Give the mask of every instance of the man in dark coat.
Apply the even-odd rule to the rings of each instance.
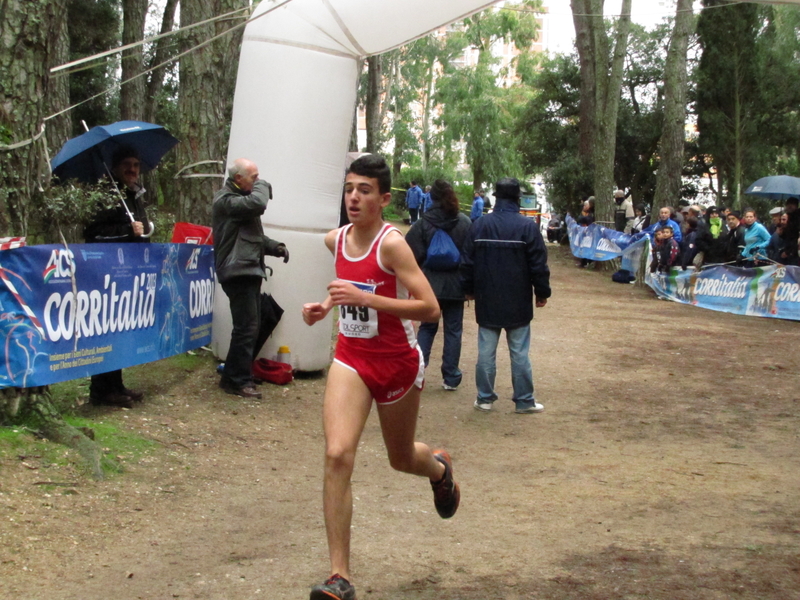
[[[513,399],[517,413],[524,414],[543,411],[544,407],[535,401],[531,364],[528,354],[530,345],[530,323],[533,318],[533,306],[544,307],[551,295],[546,247],[536,222],[519,214],[521,193],[519,182],[513,178],[503,178],[496,183],[496,203],[493,212],[474,222],[463,246],[461,272],[463,289],[468,299],[474,298],[476,319],[479,326],[478,359],[476,366],[477,397],[474,406],[477,410],[489,411],[497,397],[494,388],[496,369],[496,350],[501,330],[505,329],[511,360]]]
[[[137,152],[132,147],[121,147],[113,154],[111,172],[113,180],[110,184],[110,193],[116,198],[116,204],[111,208],[99,210],[85,228],[83,233],[86,243],[148,243],[151,232],[143,199],[144,189],[139,183],[140,167],[140,160]],[[92,404],[116,406],[132,408],[134,402],[142,401],[144,393],[125,387],[122,375],[123,370],[119,369],[91,376],[89,399]]]
[[[260,179],[257,166],[249,159],[239,158],[228,170],[229,176],[221,190],[215,195],[212,208],[212,218],[216,272],[217,278],[229,300],[232,319],[231,342],[219,385],[227,393],[248,398],[261,398],[261,393],[255,388],[252,373],[252,364],[258,351],[256,347],[261,319],[261,286],[266,276],[263,255],[281,257],[288,263],[289,253],[285,245],[264,235],[261,218],[271,197],[271,184]]]

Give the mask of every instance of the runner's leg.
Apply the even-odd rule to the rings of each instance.
[[[421,390],[415,386],[400,400],[392,404],[377,404],[380,424],[390,463],[393,468],[399,471],[426,477],[433,481],[439,481],[444,474],[444,466],[434,458],[431,450],[426,444],[414,441],[419,407]]]
[[[349,581],[350,533],[352,514],[352,499],[351,480],[357,446],[372,404],[371,393],[355,371],[334,362],[329,370],[324,399],[323,416],[326,445],[323,505],[331,566],[331,574],[337,573]]]

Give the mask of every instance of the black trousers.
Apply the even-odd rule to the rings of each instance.
[[[122,376],[122,370],[117,370],[91,376],[90,390],[90,398],[100,398],[111,393],[118,393],[122,392],[124,388]]]
[[[220,285],[229,299],[233,327],[231,335],[231,341],[222,376],[221,384],[237,388],[253,385],[252,370],[252,364],[255,357],[255,347],[260,325],[260,295],[263,278],[255,276],[243,276],[234,278]]]

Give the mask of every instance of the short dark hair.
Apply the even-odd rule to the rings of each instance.
[[[796,197],[790,197],[785,201],[785,205],[792,204],[796,206],[800,205],[800,200]]]
[[[674,233],[673,230],[672,226],[668,225],[666,225],[662,227],[657,231],[664,231],[668,230],[670,233]]]
[[[376,179],[378,181],[379,191],[382,195],[391,191],[391,171],[385,160],[382,156],[375,154],[369,154],[360,157],[353,162],[348,169],[347,173],[351,173],[362,176]]]
[[[123,161],[128,158],[133,158],[140,160],[139,152],[134,148],[127,145],[117,147],[112,156],[112,168],[116,167]]]
[[[727,216],[734,216],[738,219],[741,219],[741,213],[738,211],[731,210]]]

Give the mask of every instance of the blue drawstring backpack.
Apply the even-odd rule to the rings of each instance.
[[[460,263],[460,252],[453,241],[450,235],[442,229],[437,228],[431,240],[423,267],[433,270],[452,270],[458,267]]]

